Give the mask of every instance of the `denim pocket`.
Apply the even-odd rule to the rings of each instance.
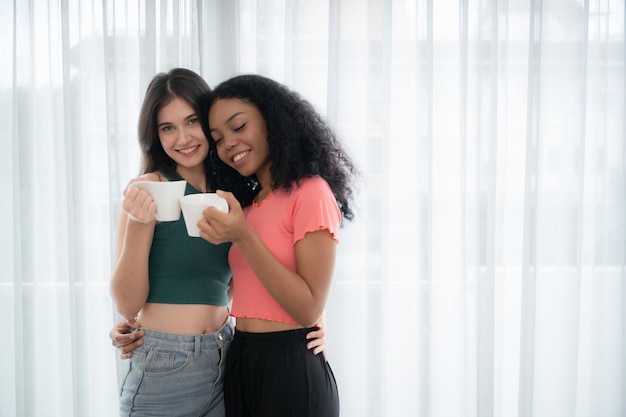
[[[192,362],[192,352],[184,350],[161,347],[153,347],[148,353],[145,362],[145,375],[150,376],[166,376],[174,374],[186,368]]]

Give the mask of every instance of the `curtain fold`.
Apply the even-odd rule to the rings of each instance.
[[[626,13],[623,0],[365,0],[238,0],[57,0],[1,3],[0,119],[6,135],[0,143],[5,162],[0,168],[6,183],[0,217],[4,237],[1,244],[0,310],[5,337],[0,352],[7,359],[0,367],[0,416],[107,416],[116,414],[118,378],[127,364],[110,345],[108,333],[116,318],[108,291],[123,187],[140,172],[137,123],[141,101],[151,77],[178,65],[197,71],[212,85],[237,73],[257,72],[292,86],[326,115],[361,168],[356,219],[341,230],[334,281],[326,315],[329,359],[338,381],[343,416],[507,417],[511,416],[616,417],[626,415],[626,108]]]

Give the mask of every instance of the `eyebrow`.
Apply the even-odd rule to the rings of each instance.
[[[161,128],[160,127],[173,124],[172,122],[166,121],[157,125],[157,128]],[[193,113],[184,118],[184,121],[186,121],[192,118],[197,117],[197,113]]]
[[[225,123],[229,123],[232,120],[239,115],[244,114],[244,112],[236,112],[227,119]],[[212,128],[208,131],[212,132],[216,130],[216,128]]]

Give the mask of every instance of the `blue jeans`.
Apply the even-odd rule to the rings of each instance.
[[[133,351],[128,371],[123,380],[120,395],[120,417],[157,416],[224,417],[225,413],[223,397],[223,380],[226,352],[233,337],[233,327],[229,318],[224,326],[214,333],[199,335],[183,335],[159,332],[144,328],[146,334],[143,338],[144,344]]]

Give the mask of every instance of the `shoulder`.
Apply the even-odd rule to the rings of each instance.
[[[293,185],[291,193],[291,200],[293,205],[310,205],[318,207],[327,206],[337,207],[337,202],[334,194],[329,184],[324,179],[319,176],[313,176],[300,180],[299,183]]]
[[[126,190],[132,184],[137,182],[146,181],[164,182],[169,180],[159,172],[151,172],[153,173],[148,173],[141,176],[137,178],[131,179],[128,183],[126,187]]]
[[[322,178],[318,176],[313,176],[294,181],[290,189],[281,188],[274,191],[275,198],[284,201],[288,201],[290,205],[309,204],[313,202],[327,201],[336,202],[333,192],[328,183]]]
[[[294,190],[299,193],[311,193],[309,192],[318,193],[316,192],[323,193],[332,192],[330,187],[326,180],[321,177],[316,175],[317,176],[308,177],[300,180],[298,184],[294,184]]]
[[[294,242],[304,237],[307,232],[326,229],[335,237],[337,229],[339,228],[342,218],[336,199],[328,183],[322,177],[315,176],[301,180],[292,187],[291,209],[290,213],[294,231],[295,238]]]
[[[141,176],[140,179],[146,181],[157,181],[164,182],[169,180],[161,173],[157,171],[149,173],[148,173]]]
[[[149,173],[148,173],[141,176],[136,180],[145,181],[158,181],[163,182],[168,180],[163,174],[157,171]]]

